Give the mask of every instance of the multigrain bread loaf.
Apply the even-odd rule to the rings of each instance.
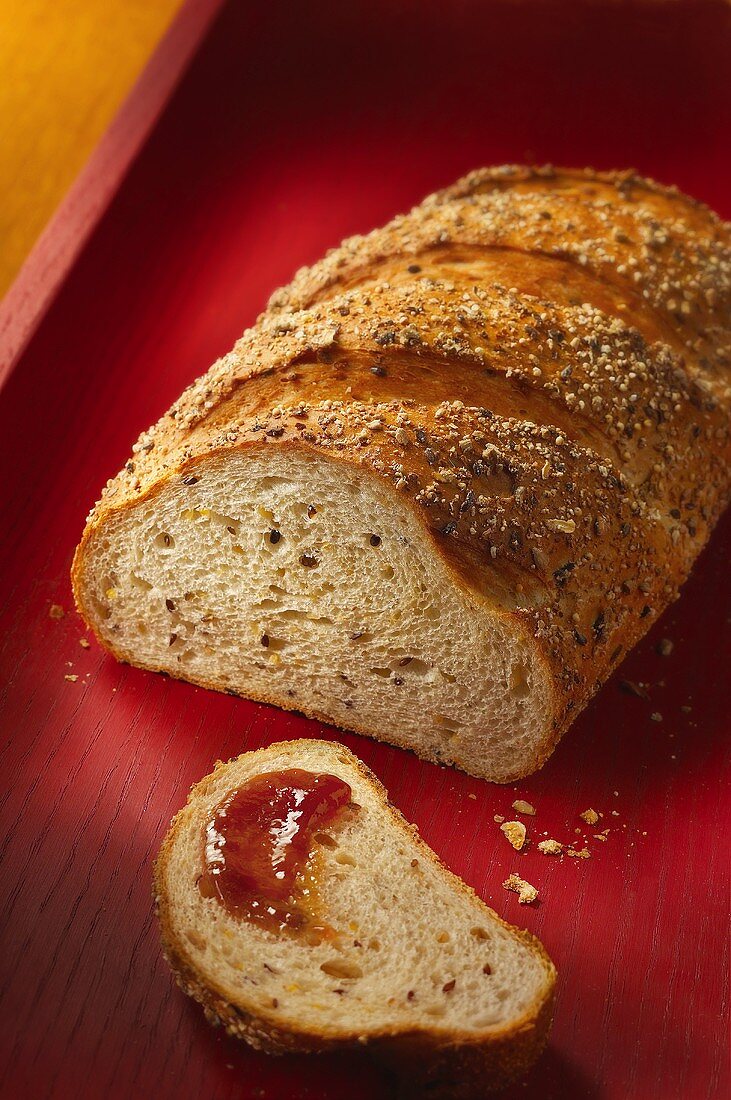
[[[91,514],[73,568],[77,606],[102,643],[120,659],[223,690],[290,707],[501,782],[539,768],[580,709],[674,597],[730,496],[731,258],[729,227],[705,207],[677,192],[632,175],[507,167],[475,172],[375,233],[347,241],[276,294],[255,326],[135,444],[132,457]]]
[[[417,1095],[478,1097],[526,1068],[543,1048],[551,1021],[556,971],[537,939],[504,923],[464,883],[448,871],[387,799],[387,792],[365,766],[342,745],[305,740],[276,744],[220,766],[192,789],[186,806],[175,818],[161,849],[155,872],[155,895],[165,953],[182,988],[205,1007],[208,1017],[257,1048],[270,1052],[313,1051],[363,1046],[392,1064]],[[260,776],[293,768],[340,777],[352,790],[346,817],[315,837],[314,873],[318,924],[331,934],[313,935],[311,925],[299,931],[265,927],[232,913],[201,889],[217,807],[227,804],[233,792]]]

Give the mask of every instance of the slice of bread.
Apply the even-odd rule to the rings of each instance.
[[[500,1086],[526,1068],[544,1047],[552,1016],[556,970],[537,939],[506,924],[442,864],[388,800],[387,793],[370,771],[342,745],[300,739],[246,754],[216,769],[192,789],[187,805],[176,816],[162,846],[155,870],[155,893],[164,951],[183,990],[203,1004],[208,1017],[255,1047],[272,1053],[366,1046],[387,1061],[418,1095],[471,1097]],[[204,870],[204,836],[218,809],[231,794],[258,775],[294,768],[337,776],[352,788],[351,811],[329,829],[309,868],[317,881],[318,917],[338,933],[333,939],[273,929],[231,914],[216,897],[204,897],[198,885]]]

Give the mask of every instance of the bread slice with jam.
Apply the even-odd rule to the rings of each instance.
[[[444,865],[388,800],[387,791],[361,761],[340,744],[300,739],[245,754],[215,770],[192,789],[186,806],[175,816],[155,866],[155,894],[164,952],[182,989],[204,1005],[207,1016],[258,1049],[272,1053],[367,1047],[398,1071],[401,1081],[419,1095],[475,1097],[508,1081],[529,1066],[545,1044],[552,1016],[556,972],[542,945],[530,935],[505,923]]]

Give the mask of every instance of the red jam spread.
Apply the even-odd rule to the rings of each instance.
[[[297,930],[311,923],[314,884],[309,866],[319,847],[317,835],[334,823],[351,799],[351,787],[336,776],[295,769],[260,774],[226,797],[207,826],[204,838],[204,872],[197,885],[204,896],[217,898],[232,915],[260,923],[271,929],[286,928]]]

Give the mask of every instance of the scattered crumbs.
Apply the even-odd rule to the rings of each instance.
[[[619,797],[619,792],[615,790],[614,792],[613,790],[613,794],[615,797]]]
[[[563,845],[554,839],[548,839],[540,842],[539,841],[538,848],[543,854],[550,855],[560,855],[563,851]]]
[[[87,638],[81,637],[79,641],[80,646],[85,649],[90,649],[90,643]]]
[[[501,824],[505,821],[504,817],[496,814],[493,819],[495,823]]]
[[[654,712],[650,715],[651,721],[656,722],[662,722],[662,715],[658,712]]]
[[[645,687],[641,684],[628,680],[620,680],[619,685],[620,689],[627,694],[629,694],[641,699],[648,701],[650,697]]]
[[[612,816],[620,816],[618,811],[614,810],[611,811]]]
[[[523,848],[526,838],[526,827],[522,822],[516,821],[511,821],[500,824],[500,828],[514,849],[519,851]]]
[[[593,834],[593,839],[603,842],[606,842],[608,838],[609,829],[605,829],[602,833]]]
[[[69,682],[75,683],[78,679],[78,674],[65,674],[64,679]]]
[[[665,657],[670,656],[673,651],[674,643],[669,638],[662,638],[657,644],[656,651],[659,655]]]
[[[680,709],[682,713],[683,713],[687,714],[691,712],[691,706],[687,705],[681,705]]]
[[[535,902],[538,898],[538,893],[537,889],[514,873],[511,873],[509,877],[503,883],[503,887],[518,894],[518,899],[520,904],[529,904]]]
[[[599,819],[599,814],[591,807],[579,814],[579,816],[589,825],[594,825],[598,823]]]
[[[58,604],[51,604],[48,613],[50,619],[59,620],[65,617],[65,612],[63,607]]]
[[[570,848],[566,850],[566,854],[571,857],[583,859],[587,859],[590,858],[590,851],[585,847],[579,850],[572,849]]]
[[[468,798],[472,800],[476,800],[477,798],[476,794],[475,794],[471,792],[469,793],[468,794]]]
[[[512,804],[512,808],[518,813],[526,815],[535,816],[536,812],[535,808],[531,804],[524,800],[520,799],[516,799]]]

